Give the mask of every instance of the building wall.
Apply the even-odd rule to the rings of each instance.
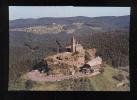
[[[76,52],[76,41],[74,37],[72,39],[72,45],[71,43],[72,47],[70,48],[72,48],[72,52]]]
[[[71,51],[74,52],[79,51],[77,52],[82,52],[83,51],[83,47],[80,43],[79,45],[77,40],[76,42],[76,40],[73,36],[71,43]]]
[[[83,47],[81,46],[76,46],[76,51],[81,52],[83,51]]]

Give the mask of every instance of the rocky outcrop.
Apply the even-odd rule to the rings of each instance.
[[[89,64],[90,66],[94,66],[102,64],[102,58],[98,56],[99,57],[97,57],[93,59],[86,64]]]
[[[50,56],[44,59],[47,61],[48,65],[51,65],[63,63],[71,66],[81,67],[85,62],[85,57],[84,59],[85,55],[84,52],[79,53],[77,54],[69,52],[63,52],[65,53],[61,53],[51,56]]]
[[[52,71],[51,73],[54,74],[58,74],[62,73],[66,75],[68,74],[69,75],[73,75],[80,70],[80,66],[81,68],[85,63],[85,51],[84,48],[82,52],[65,52],[59,53],[55,55],[49,56],[45,58],[44,57],[43,63],[44,61],[47,62],[48,65]],[[95,56],[96,50],[97,49],[88,49],[90,50],[86,50],[91,58],[89,59],[92,59],[85,64],[87,64],[93,67],[96,72],[99,71],[100,67],[101,67],[100,64],[102,64],[102,58],[98,57]]]
[[[90,49],[86,50],[86,54],[87,52],[90,57],[90,60],[94,59],[96,56],[96,49],[94,48],[92,49]]]

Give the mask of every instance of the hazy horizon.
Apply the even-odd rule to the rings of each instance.
[[[25,19],[33,19],[46,18],[70,18],[68,17],[41,17],[37,18],[24,18],[12,19],[10,20],[9,18],[10,21],[14,20]],[[87,17],[89,16],[70,16],[73,17]],[[112,17],[110,16],[95,16],[98,17]],[[129,15],[121,15],[124,16],[131,16]],[[119,16],[113,16],[116,17],[121,17]],[[95,17],[88,17],[90,18],[94,18]]]
[[[123,16],[130,15],[130,7],[81,7],[65,6],[9,6],[9,20],[23,19],[27,19],[29,18],[34,19],[46,17],[60,18],[63,17],[74,17],[81,16],[90,17],[94,17],[111,16]]]

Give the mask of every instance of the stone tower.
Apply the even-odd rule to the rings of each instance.
[[[72,52],[76,52],[76,39],[74,37],[74,35],[73,35],[71,47]]]

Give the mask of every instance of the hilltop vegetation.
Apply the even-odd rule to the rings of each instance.
[[[15,86],[9,88],[10,91],[10,89],[15,90],[22,90],[35,91],[35,90],[43,91],[47,90],[45,91],[126,91],[130,90],[129,87],[129,83],[126,84],[120,87],[117,87],[117,84],[121,81],[116,80],[112,78],[113,76],[118,74],[119,73],[125,76],[129,76],[128,75],[127,73],[126,75],[124,71],[112,68],[111,66],[105,65],[105,72],[96,76],[95,76],[91,78],[83,78],[73,79],[65,80],[57,82],[37,82],[29,80],[28,79],[25,75],[25,74],[18,80]],[[126,79],[122,79],[122,81],[127,79],[125,78]]]

